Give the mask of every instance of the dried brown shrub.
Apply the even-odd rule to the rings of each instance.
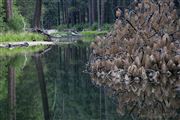
[[[90,45],[93,50],[91,62],[91,69],[93,73],[102,72],[116,71],[118,69],[124,69],[130,75],[135,77],[137,76],[142,77],[142,76],[146,78],[147,70],[159,71],[161,75],[162,74],[175,74],[179,72],[180,66],[180,20],[178,17],[172,0],[158,0],[158,2],[153,2],[149,0],[145,0],[140,2],[135,6],[133,11],[125,10],[125,14],[115,21],[114,28],[107,36],[101,38],[99,37]]]

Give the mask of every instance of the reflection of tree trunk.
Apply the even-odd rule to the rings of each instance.
[[[42,63],[41,60],[40,55],[35,55],[35,60],[36,66],[38,77],[39,82],[41,91],[42,101],[43,103],[44,117],[45,120],[50,120],[49,108],[48,103],[47,93],[46,89],[46,85],[44,76]]]
[[[9,116],[9,120],[16,120],[16,108],[15,110],[16,106],[16,87],[15,83],[16,85],[15,80],[15,69],[13,67],[9,66],[8,71],[8,92],[9,106],[9,112],[10,110]]]
[[[102,105],[101,101],[102,103],[102,97],[101,99],[102,94],[101,96],[102,92],[100,87],[100,95],[99,93],[100,97],[100,101],[98,102],[100,102],[100,106],[99,111],[100,109],[99,113],[100,111],[100,120],[103,120],[101,119],[102,111],[101,112]]]

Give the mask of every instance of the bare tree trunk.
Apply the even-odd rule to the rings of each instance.
[[[58,19],[57,18],[58,21],[58,25],[62,24],[61,23],[61,18],[60,5],[60,0],[58,0],[57,6],[58,8],[58,17],[57,15]]]
[[[11,20],[13,15],[12,9],[13,5],[13,0],[5,0],[5,4],[6,16],[6,20],[7,22]]]
[[[97,6],[98,18],[98,27],[99,31],[101,26],[100,25],[100,18],[101,20],[100,13],[100,0],[97,0]]]
[[[104,7],[105,3],[105,0],[101,0],[101,20],[100,24],[102,25],[104,22],[104,17],[105,5]]]
[[[9,107],[9,120],[16,120],[16,90],[15,75],[15,69],[13,67],[9,66],[8,69],[8,93]]]
[[[68,5],[67,1],[64,1],[64,6],[65,18],[65,22],[69,28],[69,16]]]
[[[34,28],[35,30],[40,29],[41,13],[42,7],[42,0],[36,0],[36,4],[34,14]]]
[[[88,0],[88,9],[89,21],[89,25],[92,25],[92,3],[91,5],[92,1],[93,0]]]
[[[95,21],[95,0],[92,0],[92,23],[96,22]]]
[[[39,83],[41,91],[42,100],[43,104],[44,116],[44,120],[50,120],[50,115],[49,111],[48,100],[46,88],[46,84],[43,71],[43,68],[40,56],[41,55],[37,54],[33,57],[35,58],[35,62],[38,76]]]
[[[64,2],[65,1],[61,0],[61,7],[62,11],[61,9],[62,13],[62,22],[64,25],[65,21],[65,15],[64,6]]]

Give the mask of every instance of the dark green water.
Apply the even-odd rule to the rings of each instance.
[[[39,57],[39,54],[23,54],[10,57],[0,57],[0,120],[42,120],[46,119],[57,120],[118,120],[119,116],[116,111],[116,101],[109,97],[107,89],[99,88],[92,84],[91,80],[89,75],[82,72],[85,68],[85,64],[87,63],[89,56],[90,52],[88,46],[82,46],[68,45],[66,46],[55,46],[53,47],[43,55]]]
[[[180,89],[180,76],[178,75],[171,78],[165,77],[158,84],[148,83],[146,86],[145,91],[138,96],[133,91],[120,91],[118,93],[106,88],[110,83],[100,79],[95,79],[91,80],[91,77],[87,74],[83,72],[86,68],[86,64],[89,59],[90,51],[88,45],[65,45],[63,46],[54,46],[50,49],[46,50],[42,53],[26,53],[9,57],[4,56],[0,58],[0,120],[145,120],[149,119],[156,120],[178,120],[180,117],[180,97],[179,93]],[[136,86],[140,89],[144,86],[135,82],[129,87]],[[122,88],[121,84],[116,84],[118,85],[111,88]],[[95,84],[102,84],[103,87],[96,86]]]

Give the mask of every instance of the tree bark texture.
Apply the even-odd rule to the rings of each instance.
[[[41,26],[40,25],[41,21],[40,23],[41,19],[41,14],[42,10],[41,12],[42,8],[42,0],[36,0],[36,3],[34,15],[34,28],[35,30],[40,29]]]
[[[13,5],[13,0],[5,0],[5,4],[6,16],[6,21],[8,22],[12,19],[13,13],[12,9]]]

